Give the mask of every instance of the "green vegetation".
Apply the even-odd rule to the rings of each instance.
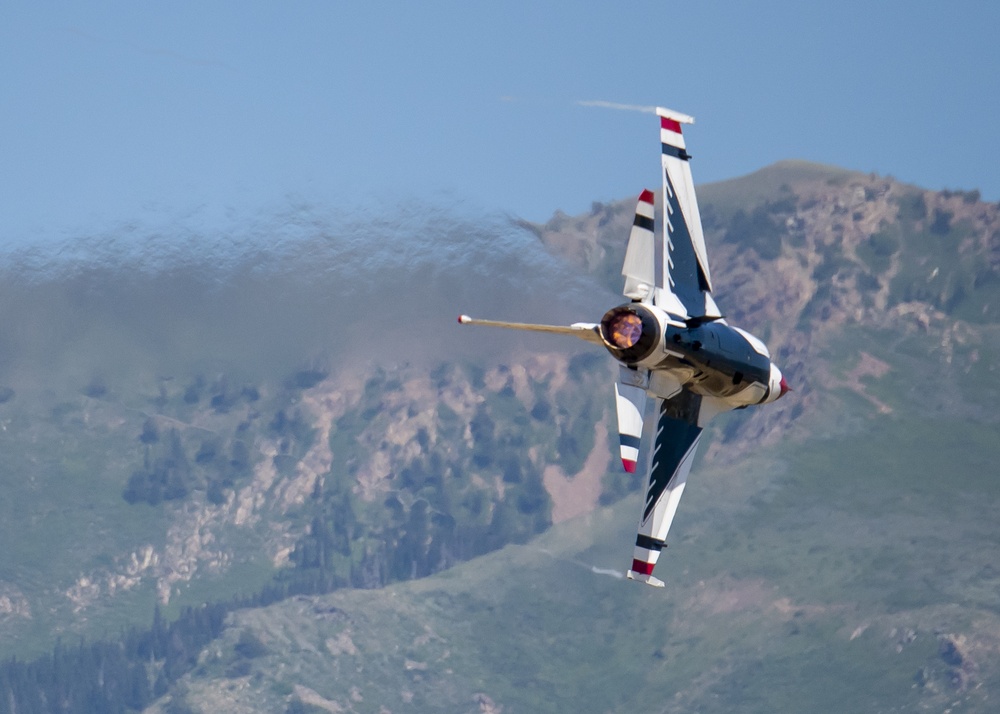
[[[761,259],[772,260],[781,255],[782,241],[787,232],[785,224],[787,218],[793,214],[795,209],[795,202],[793,198],[787,198],[776,201],[768,201],[757,206],[748,212],[738,208],[730,219],[725,235],[725,240],[736,244],[745,249],[753,249]]]
[[[311,571],[357,586],[371,587],[427,575],[513,542],[522,542],[550,526],[551,502],[541,480],[541,469],[533,452],[544,453],[545,463],[557,463],[572,474],[579,469],[593,445],[593,426],[605,409],[603,394],[586,389],[567,388],[555,394],[540,382],[533,385],[534,406],[523,404],[509,384],[495,391],[480,387],[482,399],[466,422],[444,403],[437,404],[430,420],[418,411],[409,416],[426,424],[414,430],[413,440],[421,447],[415,457],[395,456],[395,468],[376,497],[365,498],[356,492],[360,450],[375,448],[396,454],[409,447],[410,442],[389,445],[383,437],[401,419],[400,407],[403,385],[380,372],[366,382],[362,400],[336,423],[329,440],[334,459],[331,474],[319,485],[301,513],[310,525],[290,556],[298,571]],[[475,371],[454,366],[431,373],[442,390],[483,380]],[[569,361],[577,385],[594,382],[592,359],[583,355]],[[464,440],[466,428],[472,440]]]
[[[897,223],[873,234],[859,245],[857,252],[858,256],[874,273],[879,274],[886,272],[890,266],[892,256],[896,254],[901,245],[901,232]]]
[[[171,684],[192,668],[202,647],[222,632],[226,607],[215,605],[186,610],[177,621],[167,625],[156,611],[152,628],[143,632],[132,627],[117,640],[66,646],[59,642],[51,654],[28,663],[12,660],[0,667],[0,711],[6,714],[58,711],[123,713],[142,710],[155,699],[165,694]]]
[[[703,206],[712,205],[725,218],[737,210],[752,210],[761,203],[787,198],[788,187],[805,182],[821,181],[832,184],[841,183],[859,174],[841,168],[798,160],[786,160],[772,165],[745,176],[698,187],[699,201]]]
[[[903,302],[917,301],[926,302],[947,313],[961,312],[967,319],[982,321],[984,316],[992,320],[987,308],[998,277],[986,253],[960,250],[962,243],[971,234],[968,226],[951,224],[951,216],[939,211],[929,226],[922,229],[923,223],[898,222],[899,241],[905,248],[900,251],[899,269],[891,282],[891,295],[894,301]],[[988,288],[984,295],[978,294],[981,288]]]

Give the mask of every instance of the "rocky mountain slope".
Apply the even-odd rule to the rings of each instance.
[[[219,645],[204,650],[199,668],[161,706],[180,701],[196,710],[256,711],[284,706],[290,711],[561,711],[565,709],[685,711],[932,711],[950,708],[989,712],[1000,685],[1000,604],[993,558],[1000,536],[995,519],[996,366],[1000,334],[994,315],[1000,212],[971,193],[931,193],[883,178],[791,163],[701,190],[720,304],[733,320],[767,336],[797,391],[768,412],[734,415],[718,424],[690,487],[667,562],[671,577],[665,594],[627,587],[618,579],[629,552],[634,504],[630,498],[557,527],[543,538],[409,585],[393,586],[374,597],[356,591],[296,600],[236,615]],[[559,216],[533,230],[547,246],[616,289],[630,200],[575,218]],[[242,637],[262,644],[258,656],[248,659],[233,649]]]
[[[161,247],[132,261],[89,255],[79,262],[52,265],[33,255],[11,257],[6,285],[7,356],[0,368],[0,412],[5,552],[0,559],[0,650],[21,656],[52,646],[58,636],[115,632],[126,623],[148,622],[157,603],[171,613],[191,603],[250,595],[281,581],[321,578],[330,585],[371,586],[427,573],[539,532],[552,522],[550,499],[543,482],[582,471],[595,442],[606,405],[595,390],[577,391],[573,377],[595,382],[600,357],[554,346],[528,362],[510,362],[519,345],[455,335],[452,299],[481,312],[495,297],[481,276],[511,270],[525,281],[507,307],[536,301],[546,285],[559,285],[562,296],[583,296],[581,280],[542,251],[532,237],[502,222],[479,226],[438,220],[427,235],[411,224],[365,229],[401,247],[366,251],[354,225],[323,228],[338,235],[309,235],[226,262],[212,249]],[[587,471],[595,503],[605,473]],[[560,498],[556,518],[579,507]]]
[[[0,563],[0,639],[9,655],[41,651],[67,632],[97,635],[149,619],[155,602],[174,614],[182,606],[306,582],[373,588],[446,570],[441,576],[378,591],[311,596],[239,614],[157,706],[163,711],[382,711],[386,710],[555,711],[567,702],[602,701],[602,712],[661,703],[666,711],[754,704],[742,709],[793,708],[844,680],[861,678],[846,708],[937,707],[954,699],[982,712],[998,682],[996,575],[989,560],[1000,536],[993,520],[997,378],[1000,211],[971,192],[928,192],[884,178],[791,161],[699,190],[719,304],[730,319],[765,338],[796,392],[767,410],[729,415],[714,424],[677,525],[666,598],[628,589],[613,577],[627,558],[635,503],[618,500],[640,487],[613,466],[609,358],[583,344],[478,332],[452,325],[457,310],[497,317],[562,321],[593,319],[614,302],[633,201],[596,206],[584,217],[557,216],[541,227],[455,224],[407,239],[405,255],[365,256],[351,230],[325,228],[308,215],[296,219],[297,239],[264,257],[283,272],[240,263],[224,274],[156,271],[152,282],[116,283],[113,269],[90,281],[79,268],[8,287],[7,305],[24,305],[31,323],[8,308],[12,349],[3,373],[4,539],[11,544]],[[281,324],[278,349],[241,361],[270,322]],[[207,316],[176,302],[179,293],[228,306]],[[61,330],[30,334],[45,303]],[[879,671],[901,683],[885,700],[873,694]],[[537,683],[572,681],[547,702]],[[79,326],[95,308],[116,319]],[[592,673],[596,662],[614,662],[603,679]],[[784,682],[778,699],[759,682]],[[826,675],[817,656],[824,650],[834,658]],[[480,561],[484,552],[531,542]],[[541,542],[530,538],[565,520]]]

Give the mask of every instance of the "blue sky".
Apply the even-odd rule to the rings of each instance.
[[[593,202],[625,198],[658,181],[658,136],[655,118],[638,113],[582,105],[588,101],[667,106],[694,115],[698,122],[686,132],[697,183],[742,175],[784,158],[800,158],[893,176],[931,188],[979,188],[987,200],[1000,199],[1000,91],[1000,4],[993,2],[789,2],[525,2],[135,2],[124,2],[4,2],[0,15],[0,247],[69,237],[125,225],[184,226],[198,230],[238,230],[242,222],[302,202],[338,210],[387,209],[414,200],[463,211],[505,212],[540,222],[557,210],[580,213]]]

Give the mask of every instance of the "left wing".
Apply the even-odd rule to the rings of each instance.
[[[461,324],[478,325],[547,333],[571,335],[592,343],[600,345],[604,344],[597,325],[592,323],[575,323],[569,326],[559,326],[498,321],[472,318],[466,315],[460,315],[457,321]]]
[[[661,551],[666,545],[665,540],[679,503],[701,437],[703,424],[716,412],[712,405],[704,405],[702,397],[685,389],[669,399],[658,399],[659,415],[647,489],[636,540],[631,568],[627,573],[628,578],[659,587],[664,583],[651,575]]]

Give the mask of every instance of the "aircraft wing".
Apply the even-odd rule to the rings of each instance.
[[[466,315],[460,315],[457,320],[461,324],[467,324],[506,328],[527,331],[571,335],[598,345],[604,344],[599,332],[598,325],[591,323],[575,323],[569,326],[563,326],[508,322],[473,318]]]
[[[661,124],[664,220],[661,281],[657,295],[657,305],[682,318],[722,317],[711,295],[712,285],[703,231],[689,162],[691,157],[688,153],[680,125],[693,123],[693,118],[667,109],[656,108]]]
[[[663,582],[651,575],[661,551],[666,545],[665,540],[679,503],[702,433],[702,425],[711,416],[712,408],[702,409],[702,397],[685,389],[669,399],[658,399],[659,411],[648,482],[635,545],[632,564],[626,577],[662,588]]]

